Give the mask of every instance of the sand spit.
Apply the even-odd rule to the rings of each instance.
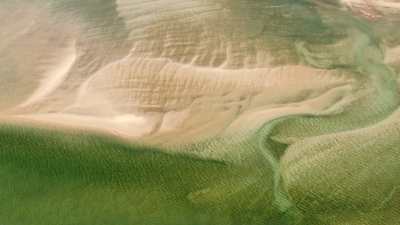
[[[30,97],[24,102],[19,107],[24,107],[38,102],[50,94],[59,87],[66,78],[70,69],[73,65],[77,58],[77,54],[76,50],[75,41],[71,41],[67,48],[59,54],[63,56],[59,64],[54,65],[54,67],[49,69],[43,76],[40,82],[40,85]]]
[[[355,13],[360,15],[368,19],[372,20],[376,20],[383,17],[384,16],[390,14],[399,14],[400,12],[400,2],[396,0],[342,0],[341,2],[345,5],[351,10]]]
[[[99,131],[110,134],[129,139],[140,137],[150,133],[155,124],[151,124],[143,117],[132,115],[120,115],[113,117],[106,118],[91,116],[69,114],[57,113],[51,114],[45,114],[23,115],[11,117],[9,118],[13,118],[17,121],[32,121],[43,125],[48,124],[53,124],[58,126],[67,128],[72,129],[76,128],[81,129],[85,129],[95,131]]]
[[[88,81],[83,84],[76,101],[71,105],[67,105],[64,111],[48,113],[33,113],[20,116],[26,119],[75,126],[95,128],[108,131],[126,138],[136,138],[150,135],[186,133],[191,130],[199,130],[191,135],[196,136],[215,134],[216,131],[223,132],[231,123],[240,124],[248,130],[254,129],[264,121],[278,117],[279,111],[284,115],[296,113],[316,113],[321,112],[336,104],[338,100],[343,100],[351,91],[351,85],[353,81],[343,74],[338,73],[334,76],[321,70],[298,66],[290,66],[278,68],[230,70],[218,68],[206,68],[173,63],[166,60],[133,58],[129,60],[125,59],[108,66],[91,77]],[[273,115],[260,117],[261,112]],[[258,121],[253,123],[243,122],[249,120]],[[238,129],[240,125],[233,125],[234,130]],[[289,108],[293,106],[293,113]]]
[[[252,8],[248,5],[195,1],[178,1],[176,5],[166,1],[151,2],[118,0],[113,6],[118,20],[123,20],[128,34],[125,38],[131,43],[128,53],[110,60],[102,49],[107,45],[98,46],[90,42],[92,36],[101,33],[99,26],[88,29],[86,33],[81,30],[71,38],[66,47],[57,52],[57,60],[40,75],[39,86],[18,106],[11,111],[19,116],[40,120],[85,127],[95,127],[128,137],[139,137],[173,133],[191,133],[192,137],[205,135],[210,137],[227,131],[240,129],[251,130],[270,120],[287,115],[309,113],[313,115],[332,114],[339,113],[366,90],[357,89],[365,81],[358,81],[347,71],[340,69],[318,69],[299,63],[274,64],[272,59],[276,57],[268,44],[268,40],[260,36],[251,34],[260,32],[261,26],[258,19],[263,19],[263,12],[269,16],[268,10],[259,11],[255,18],[250,17]],[[82,27],[90,27],[90,22],[78,20],[69,23]],[[305,59],[311,61],[312,57],[325,57],[311,54]],[[112,46],[109,39],[99,39]],[[210,26],[210,22],[215,22],[216,27]],[[262,3],[252,3],[255,7]]]
[[[64,112],[60,112],[60,118],[68,118],[69,124],[90,125],[84,118],[88,115],[98,120],[99,127],[106,128],[120,133],[124,136],[151,135],[173,131],[184,133],[192,129],[210,125],[210,128],[200,132],[207,133],[211,130],[222,131],[231,123],[247,111],[258,110],[262,108],[277,108],[295,104],[299,106],[306,100],[315,98],[330,90],[343,86],[350,85],[354,81],[345,75],[337,72],[336,76],[321,70],[300,66],[291,66],[266,69],[241,69],[235,70],[201,67],[175,63],[165,59],[153,59],[132,57],[113,63],[96,73],[82,85],[76,101]],[[139,126],[127,121],[125,128],[120,125],[128,115],[136,115],[145,119],[146,123]],[[326,99],[327,103],[308,105],[315,110],[323,110],[337,101]],[[332,99],[343,99],[347,92],[351,92],[351,88],[344,92],[337,92]],[[54,118],[58,115],[41,114],[40,119],[44,120],[48,115]],[[75,116],[65,117],[65,112]],[[182,116],[177,120],[174,114]],[[103,117],[105,125],[100,125]],[[215,119],[210,115],[218,115]],[[32,118],[37,117],[33,113]],[[249,129],[255,128],[250,125]]]

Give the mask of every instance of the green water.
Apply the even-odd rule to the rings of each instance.
[[[291,224],[292,217],[270,208],[270,203],[264,201],[269,197],[264,192],[268,183],[265,175],[224,162],[212,160],[198,159],[184,155],[163,153],[159,150],[127,144],[101,135],[54,131],[7,125],[0,128],[0,171],[1,177],[0,188],[0,222],[7,224],[31,225],[42,224],[144,224],[148,225],[161,224],[203,225],[210,224],[264,224],[267,220],[274,224]]]
[[[269,49],[276,65],[301,64],[316,68],[339,71],[354,78],[356,83],[354,93],[358,98],[338,113],[323,116],[297,115],[279,118],[265,123],[243,136],[216,137],[206,141],[186,146],[177,146],[178,152],[130,143],[111,137],[80,131],[57,131],[18,125],[4,124],[0,126],[0,225],[211,225],[364,225],[399,224],[399,196],[396,187],[400,172],[397,161],[400,157],[398,150],[400,135],[397,123],[386,122],[378,128],[370,127],[383,121],[397,110],[400,100],[397,84],[397,65],[387,65],[384,60],[385,44],[395,45],[400,39],[398,32],[392,32],[378,22],[372,22],[355,16],[333,4],[318,6],[311,1],[275,0],[259,0],[243,1],[218,1],[231,11],[233,18],[245,18],[240,26],[229,25],[248,41],[257,40],[261,48]],[[65,15],[57,17],[58,13],[66,11],[78,21],[84,21],[87,32],[80,38],[89,43],[84,53],[95,58],[114,48],[122,49],[115,57],[120,57],[127,53],[129,44],[127,26],[117,13],[115,1],[72,1],[48,1],[56,22],[63,19]],[[324,155],[318,162],[314,156],[309,158],[319,163],[316,167],[304,159],[282,165],[288,149],[306,154]],[[336,156],[342,151],[349,152],[345,157]],[[87,71],[94,72],[99,68],[94,66]],[[378,207],[374,207],[375,202],[384,202]],[[194,157],[199,151],[203,157]],[[212,157],[217,151],[221,157]],[[376,135],[379,143],[372,142]],[[47,1],[37,0],[37,5]],[[112,61],[110,56],[104,63]]]

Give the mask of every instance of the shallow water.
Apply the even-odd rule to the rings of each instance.
[[[68,0],[3,0],[0,4],[0,43],[0,199],[0,224],[31,225],[63,224],[224,225],[365,225],[400,224],[400,197],[399,192],[400,156],[399,103],[400,34],[396,29],[400,22],[400,10],[395,0],[370,1],[274,0],[153,0]]]

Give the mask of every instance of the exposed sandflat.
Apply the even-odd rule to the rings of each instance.
[[[30,97],[24,102],[19,106],[24,107],[32,104],[37,102],[44,98],[61,85],[61,84],[66,78],[70,69],[73,65],[77,57],[76,47],[75,45],[75,41],[71,41],[71,44],[69,44],[64,53],[58,53],[66,56],[62,56],[61,62],[53,68],[48,69],[41,80],[40,85]]]
[[[398,225],[400,220],[400,121],[400,31],[400,2],[391,0],[292,1],[288,0],[60,0],[2,0],[0,6],[0,70],[0,199],[0,225],[98,224],[139,225],[266,225]]]

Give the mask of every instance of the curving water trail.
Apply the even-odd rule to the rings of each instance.
[[[277,127],[274,135],[277,140],[288,138],[300,139],[309,136],[313,136],[331,132],[335,132],[364,127],[375,123],[385,118],[398,108],[399,102],[398,98],[399,96],[396,81],[397,76],[391,68],[385,65],[382,51],[374,39],[367,33],[359,28],[355,27],[356,30],[351,33],[351,43],[356,43],[351,49],[351,51],[344,53],[350,55],[349,58],[355,59],[349,66],[350,70],[361,83],[360,91],[365,92],[346,109],[336,115],[314,118],[308,118],[290,119]],[[305,60],[307,61],[310,56],[306,56]],[[345,51],[345,49],[339,49],[339,51]],[[313,124],[318,124],[318,126],[313,126]],[[298,129],[304,129],[302,132]]]
[[[398,224],[400,212],[400,151],[399,108],[400,100],[398,72],[400,67],[398,53],[400,34],[396,29],[400,20],[397,3],[390,1],[254,0],[85,0],[15,0],[0,1],[0,16],[7,19],[0,22],[0,185],[0,223],[20,225],[76,224],[201,225],[364,225]]]

